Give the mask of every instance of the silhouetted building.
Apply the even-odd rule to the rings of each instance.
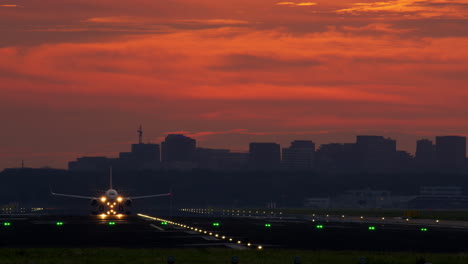
[[[223,157],[225,155],[231,152],[227,149],[217,149],[201,148],[197,148],[196,151],[196,162],[199,168],[208,169],[215,169],[213,170],[221,169],[220,165],[220,161]]]
[[[314,168],[315,158],[315,144],[311,141],[301,140],[297,140],[292,142],[290,148],[282,148],[282,166],[284,169],[301,170],[309,170]]]
[[[356,144],[352,143],[332,143],[328,144],[322,144],[316,153],[316,166],[318,170],[323,171],[351,171],[356,170],[357,157],[356,154]]]
[[[278,169],[280,166],[281,156],[280,149],[280,145],[275,143],[250,143],[249,150],[249,167],[252,169],[267,170],[274,169]]]
[[[465,169],[466,165],[466,137],[458,136],[437,136],[436,139],[436,154],[437,164],[439,165],[439,169],[446,171],[460,171]]]
[[[108,170],[111,165],[111,161],[109,158],[105,157],[82,157],[80,158],[79,158],[75,161],[69,162],[68,165],[69,170],[82,171],[99,171]]]
[[[419,170],[431,170],[435,168],[435,146],[434,146],[432,141],[427,139],[417,140],[416,153],[415,159],[416,167]]]
[[[360,168],[365,171],[376,172],[389,172],[394,170],[394,162],[396,155],[396,141],[392,139],[381,137],[383,136],[367,136],[363,135],[361,136],[357,136],[356,147],[357,154],[360,160]]]
[[[197,167],[196,162],[196,140],[181,134],[169,134],[161,144],[162,148],[162,162],[166,168],[179,169],[188,169]]]

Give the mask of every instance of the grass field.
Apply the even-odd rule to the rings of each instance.
[[[0,264],[54,264],[127,264],[160,264],[167,263],[168,256],[174,256],[176,264],[231,264],[231,256],[237,256],[240,264],[293,264],[295,256],[300,256],[303,264],[358,264],[360,257],[365,256],[368,264],[415,264],[424,263],[423,259],[434,264],[463,264],[468,263],[468,254],[434,254],[412,253],[382,253],[356,252],[304,251],[282,250],[246,250],[242,251],[221,249],[138,249],[97,248],[95,249],[0,249]]]

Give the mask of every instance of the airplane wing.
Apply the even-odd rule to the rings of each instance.
[[[165,194],[159,194],[153,195],[139,196],[131,197],[127,198],[132,200],[135,199],[151,198],[154,197],[168,196],[170,196],[173,194],[171,193],[167,193]]]
[[[74,198],[87,199],[89,200],[98,199],[100,198],[94,197],[81,196],[77,195],[63,194],[51,192],[52,195],[57,196],[69,197]]]

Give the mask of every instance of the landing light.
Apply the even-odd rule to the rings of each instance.
[[[101,199],[101,202],[105,203],[103,202],[106,202],[107,198],[105,197],[101,197],[100,201]]]
[[[118,202],[122,202],[123,200],[123,198],[122,197],[118,197],[117,200]]]

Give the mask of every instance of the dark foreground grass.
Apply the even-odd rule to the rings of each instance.
[[[77,249],[0,249],[0,264],[7,264],[85,264],[162,264],[167,263],[168,256],[174,256],[177,264],[231,264],[231,256],[237,256],[240,264],[293,264],[295,256],[300,256],[303,264],[358,264],[360,256],[365,256],[368,264],[418,264],[426,261],[435,264],[468,264],[468,254],[434,254],[412,253],[380,253],[341,251],[334,252],[326,251],[267,250],[258,251],[254,250],[247,250],[241,251],[237,250],[215,249],[128,249],[111,248]]]

